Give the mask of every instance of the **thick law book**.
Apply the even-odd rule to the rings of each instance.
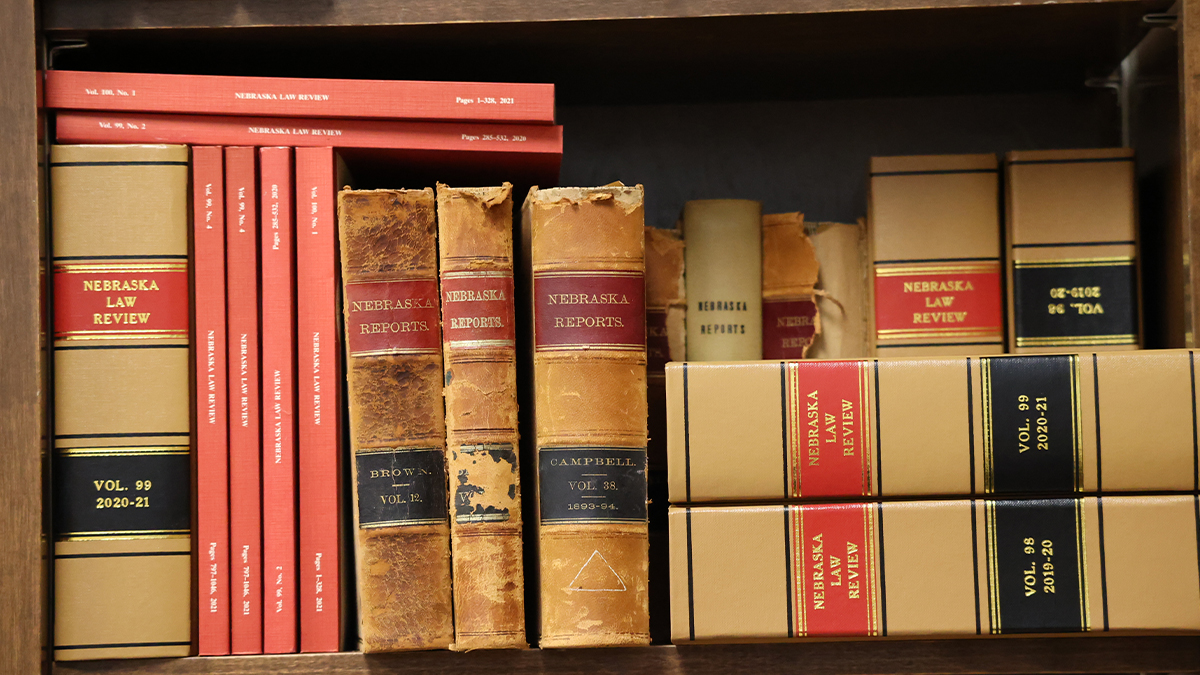
[[[554,85],[550,83],[507,83],[329,79],[191,75],[50,70],[45,72],[45,107],[55,109],[326,118],[364,118],[554,124]]]
[[[298,633],[297,600],[297,500],[295,363],[296,359],[295,297],[293,150],[287,147],[259,148],[260,184],[261,332],[262,350],[262,493],[264,596],[263,635],[265,653],[291,653],[297,651]]]
[[[232,592],[231,650],[235,654],[260,654],[263,648],[263,600],[261,455],[260,342],[259,227],[257,149],[250,147],[225,148],[226,227],[227,348],[230,428],[229,435],[230,476],[229,485]]]
[[[455,650],[526,647],[521,502],[518,459],[517,392],[513,261],[512,185],[484,188],[454,188],[441,184],[436,187],[444,361],[447,457],[452,492],[451,525],[454,588]]]
[[[1014,353],[1071,352],[1081,350],[1134,350],[1142,345],[1140,283],[1134,150],[1126,148],[1031,151],[1010,152],[1006,157],[1007,289],[1009,345]]]
[[[685,241],[687,314],[687,359],[694,361],[727,360],[752,360],[762,358],[762,222],[761,203],[749,200],[719,199],[688,201],[683,208],[682,224]]]
[[[974,155],[871,157],[868,228],[870,232],[874,277],[875,348],[884,356],[1004,353],[1004,342],[1000,260],[1001,246],[997,160],[993,154]]]
[[[166,143],[314,147],[334,146],[340,149],[356,149],[393,160],[433,164],[439,168],[458,167],[494,167],[509,171],[556,177],[562,153],[562,127],[551,125],[498,124],[264,117],[67,111],[56,114],[56,132],[59,143]]]
[[[300,648],[302,652],[335,652],[341,648],[342,622],[342,530],[341,526],[343,467],[341,459],[342,415],[341,343],[339,325],[335,187],[338,174],[333,148],[297,148],[295,152],[296,264],[297,379],[299,556],[298,561]]]
[[[815,287],[818,281],[819,265],[814,245],[807,235],[802,213],[793,212],[780,214],[764,214],[762,220],[762,357],[769,359],[804,358],[819,332],[820,324]]]
[[[453,642],[449,508],[447,494],[442,353],[439,305],[434,190],[343,190],[337,195],[343,290],[354,513],[360,643],[364,652],[446,648]]]
[[[958,637],[1034,634],[1171,634],[1200,632],[1200,567],[1197,560],[1200,500],[1196,495],[1173,495],[996,500],[911,501],[795,505],[671,507],[672,626],[674,643],[791,641],[809,638]],[[1147,571],[1147,551],[1152,551],[1152,572]]]
[[[540,574],[540,647],[648,645],[646,444],[647,438],[643,188],[618,184],[594,188],[531,189],[524,205],[522,229],[532,277],[534,423],[538,513],[538,566]]]
[[[870,325],[872,320],[871,291],[871,267],[865,226],[861,221],[855,224],[826,222],[806,224],[808,235],[814,246],[819,267],[816,303],[820,322],[820,330],[806,356],[813,359],[831,359],[864,358],[870,355],[873,341]]]
[[[230,653],[230,585],[228,399],[227,388],[224,169],[224,152],[221,147],[199,146],[192,149],[192,173],[194,308],[196,457],[197,487],[196,528],[198,559],[198,650],[200,655],[226,655]]]
[[[54,408],[52,473],[54,584],[53,659],[62,660],[187,656],[192,650],[191,386],[189,382],[188,148],[181,146],[52,146],[49,177],[54,186],[52,208]]]
[[[1143,491],[1200,491],[1196,442],[1195,353],[1183,350],[1066,355],[900,358],[847,361],[808,361],[667,365],[670,491],[672,503],[688,502],[877,496],[1100,493]],[[730,460],[730,448],[737,448],[736,461]]]

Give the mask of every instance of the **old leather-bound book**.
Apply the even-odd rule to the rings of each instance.
[[[807,235],[802,212],[766,214],[762,216],[762,341],[763,359],[793,359],[804,358],[821,328],[814,288],[817,283],[819,266],[814,245]]]
[[[437,191],[445,387],[447,456],[452,495],[451,522],[454,588],[455,638],[453,649],[525,648],[522,524],[517,453],[518,447],[511,184],[505,183],[497,188],[453,188],[439,183]]]
[[[827,222],[806,224],[806,229],[814,247],[819,265],[817,306],[820,325],[820,331],[806,357],[813,359],[828,359],[865,358],[870,354],[873,338],[870,328],[872,310],[870,300],[870,262],[865,225],[861,220],[854,224]]]
[[[64,660],[185,656],[191,651],[191,402],[189,380],[188,200],[188,148],[164,146],[53,146],[49,175],[53,183],[54,373],[54,659]]]
[[[438,296],[434,191],[422,190],[341,191],[338,200],[347,360],[349,421],[353,468],[355,543],[361,648],[366,652],[446,648],[453,639],[449,527],[446,489],[445,428],[442,395],[442,362]]]
[[[534,330],[533,380],[539,522],[540,628],[541,647],[577,647],[648,644],[646,468],[647,437],[643,188],[617,184],[595,188],[532,189],[524,206],[523,235],[530,248]]]

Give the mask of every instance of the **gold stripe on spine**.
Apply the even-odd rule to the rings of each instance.
[[[1072,336],[1054,337],[1017,337],[1017,347],[1031,346],[1032,347],[1106,345],[1114,345],[1135,344],[1136,336],[1132,334],[1117,335]]]
[[[399,348],[387,348],[387,349],[351,352],[350,356],[354,357],[363,356],[403,355],[436,354],[440,353],[440,350],[436,348],[415,348],[411,349]]]
[[[158,455],[162,456],[179,455],[191,455],[190,446],[157,446],[155,447],[88,447],[60,448],[55,451],[62,456],[81,456],[92,457],[125,456]]]
[[[1048,260],[1014,261],[1014,267],[1018,269],[1031,268],[1059,268],[1082,267],[1121,266],[1128,266],[1134,264],[1134,259],[1131,255],[1121,257],[1079,258]]]
[[[72,340],[133,340],[156,339],[174,339],[183,340],[188,339],[188,331],[184,331],[161,329],[148,329],[144,330],[122,331],[76,331],[54,332],[54,341]]]
[[[537,347],[536,351],[541,352],[564,351],[575,351],[587,349],[593,349],[611,351],[641,351],[646,348],[643,346],[611,343],[583,343],[563,346],[555,346]]]
[[[1081,408],[1082,400],[1078,355],[1070,355],[1070,371],[1072,382],[1072,405],[1071,409],[1072,421],[1075,488],[1076,492],[1082,492],[1084,488],[1083,483],[1082,414]]]
[[[515,348],[515,341],[509,340],[490,339],[488,340],[472,340],[448,341],[446,344],[453,348]]]
[[[984,358],[979,360],[981,373],[981,395],[983,432],[984,470],[985,483],[984,488],[985,493],[992,493],[994,490],[992,420],[992,415],[990,359]]]
[[[188,268],[187,262],[177,263],[55,263],[52,270],[56,273],[66,274],[89,273],[93,274],[104,273],[130,273],[153,272],[186,272]]]
[[[441,279],[475,278],[512,278],[514,274],[510,271],[449,271],[441,273]]]
[[[878,595],[878,571],[880,563],[876,557],[877,546],[875,540],[876,529],[875,524],[875,506],[871,504],[862,504],[864,519],[864,545],[867,549],[866,558],[871,561],[871,566],[867,569],[868,601],[868,636],[874,636],[879,635],[880,614],[880,605]]]
[[[889,266],[876,264],[875,276],[880,277],[887,277],[927,275],[973,274],[1000,273],[1000,262],[985,263],[971,264],[951,263],[943,265],[917,265]]]
[[[871,464],[874,456],[868,443],[869,439],[867,429],[870,425],[871,418],[866,403],[869,399],[868,395],[869,385],[869,369],[866,362],[859,361],[858,366],[858,385],[859,399],[858,403],[859,423],[858,435],[860,458],[860,468],[862,472],[862,495],[869,495],[873,493]]]
[[[146,530],[144,531],[122,531],[63,533],[54,539],[59,542],[76,541],[123,540],[158,539],[186,539],[191,537],[191,530]]]
[[[1084,501],[1075,497],[1074,502],[1076,514],[1076,536],[1077,558],[1079,562],[1078,571],[1081,619],[1081,629],[1086,632],[1091,630],[1090,617],[1090,607],[1087,589],[1086,535],[1085,530]]]
[[[800,474],[801,461],[800,450],[801,431],[799,417],[801,412],[799,402],[799,363],[787,363],[788,409],[788,439],[789,444],[787,456],[789,464],[787,471],[790,483],[790,493],[792,497],[802,497],[802,478]]]
[[[999,582],[996,558],[995,525],[995,500],[985,500],[985,525],[987,544],[988,581],[989,601],[989,615],[991,619],[991,634],[997,634],[1001,632],[1000,612],[998,591]]]
[[[557,277],[578,277],[576,276],[589,277],[607,276],[618,277],[635,277],[640,278],[645,275],[639,271],[609,270],[556,270],[554,271],[538,271],[534,273],[534,278]]]
[[[805,552],[804,507],[796,506],[796,519],[798,523],[798,534],[793,543],[795,558],[801,563],[797,566],[796,575],[797,602],[798,610],[797,615],[799,623],[797,632],[797,636],[807,636],[807,608],[805,586],[807,574],[806,557]]]
[[[446,522],[445,519],[424,519],[422,520],[404,520],[384,521],[376,523],[360,524],[359,529],[373,529],[391,527],[399,527],[421,525],[439,524]]]

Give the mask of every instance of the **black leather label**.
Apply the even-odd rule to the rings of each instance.
[[[401,448],[361,451],[355,454],[358,495],[359,525],[361,529],[443,523],[448,521],[447,481],[445,457],[442,450],[434,448]]]
[[[1072,493],[1079,487],[1080,429],[1077,355],[981,358],[983,378],[985,490],[996,493]]]
[[[544,447],[539,449],[539,492],[541,520],[542,524],[562,522],[646,522],[647,514],[646,448],[580,447]]]
[[[1082,502],[1074,499],[991,501],[986,502],[991,625],[993,633],[1051,633],[1089,631],[1086,579],[1080,572],[1086,567],[1080,563],[1085,551]]]
[[[190,449],[186,447],[57,449],[54,467],[54,531],[57,538],[174,535],[188,535],[191,530],[191,472]]]
[[[1014,262],[1013,283],[1016,347],[1082,346],[1116,344],[1137,344],[1137,297],[1135,265],[1131,259],[1107,261]]]

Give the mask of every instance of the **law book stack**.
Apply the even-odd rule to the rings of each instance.
[[[1200,631],[1200,460],[1196,452],[1195,352],[1182,350],[1005,356],[938,356],[858,360],[667,364],[672,630],[675,643],[797,640],[838,637],[943,637],[1081,633],[1156,634]],[[1151,576],[1144,571],[1147,546],[1162,563]]]
[[[89,410],[65,399],[55,407],[63,429],[95,416],[108,416],[105,448],[144,437],[155,448],[195,454],[195,490],[187,489],[190,471],[149,479],[159,460],[130,455],[127,477],[111,488],[120,493],[134,484],[172,485],[176,499],[194,495],[195,515],[147,537],[196,537],[196,578],[171,581],[172,588],[193,588],[197,626],[193,645],[186,611],[179,625],[154,618],[181,603],[173,595],[138,597],[102,615],[110,632],[134,625],[120,611],[177,636],[155,647],[113,637],[98,642],[136,647],[90,652],[73,627],[92,624],[98,602],[75,600],[70,573],[60,576],[58,624],[65,627],[58,658],[323,652],[342,649],[354,603],[342,547],[350,527],[341,516],[345,476],[357,466],[343,466],[344,408],[354,389],[343,393],[343,344],[336,189],[350,181],[344,160],[397,163],[429,172],[500,174],[556,182],[563,130],[554,124],[553,85],[531,84],[292,79],[56,71],[45,72],[46,107],[55,111],[59,153],[132,152],[137,161],[71,160],[55,178],[55,198],[82,205],[110,181],[106,194],[146,221],[151,243],[170,222],[137,184],[175,180],[162,190],[172,209],[191,209],[191,230],[167,256],[185,277],[190,265],[195,283],[169,306],[175,324],[134,329],[120,339],[170,339],[181,315],[183,337],[194,340],[193,391],[166,366],[152,379],[182,386],[153,389],[156,410],[174,414],[173,401],[183,401],[195,419],[193,431],[167,443],[174,428],[164,422],[147,431],[131,411]],[[480,466],[470,485],[487,485],[488,497],[468,499],[475,523],[492,523],[504,511],[510,529],[520,530],[520,512],[494,496],[490,459],[512,437],[462,440]],[[90,261],[96,250],[114,275],[150,254],[127,242],[133,230],[100,228],[63,262]],[[152,325],[163,315],[153,308],[144,322],[140,310],[150,302],[111,280],[101,293],[109,313]],[[497,619],[522,592],[519,575],[515,587],[490,596],[486,584],[476,595],[505,606],[500,611],[485,603],[476,611],[511,635],[514,618]],[[109,556],[115,591],[129,587],[140,570],[137,560]],[[93,462],[56,462],[60,480],[81,482],[103,468]],[[145,528],[132,508],[114,511],[105,533]],[[55,323],[75,331],[82,309],[56,308]],[[461,255],[473,280],[475,258],[499,261],[502,250]],[[145,340],[138,354],[164,354],[180,345]],[[66,519],[55,525],[59,537],[78,537],[78,524]],[[95,354],[119,360],[131,347],[121,342]],[[55,230],[74,233],[73,212],[64,208]],[[439,325],[435,256],[432,262],[435,334]],[[64,361],[64,376],[99,372]],[[500,557],[520,561],[519,537]],[[88,390],[64,379],[57,392]],[[515,349],[487,337],[492,353]],[[422,644],[391,641],[384,648],[419,648]],[[512,394],[513,381],[485,383]],[[84,181],[73,180],[83,167],[94,173]],[[108,335],[90,324],[81,335]],[[141,158],[170,149],[170,159]],[[498,213],[504,209],[487,196],[480,198]],[[75,476],[72,467],[89,467],[88,476]],[[194,322],[188,326],[188,300],[194,304]],[[439,385],[436,417],[443,418]],[[515,460],[507,477],[515,487]],[[500,412],[489,421],[503,429]],[[449,599],[449,574],[442,588]]]

